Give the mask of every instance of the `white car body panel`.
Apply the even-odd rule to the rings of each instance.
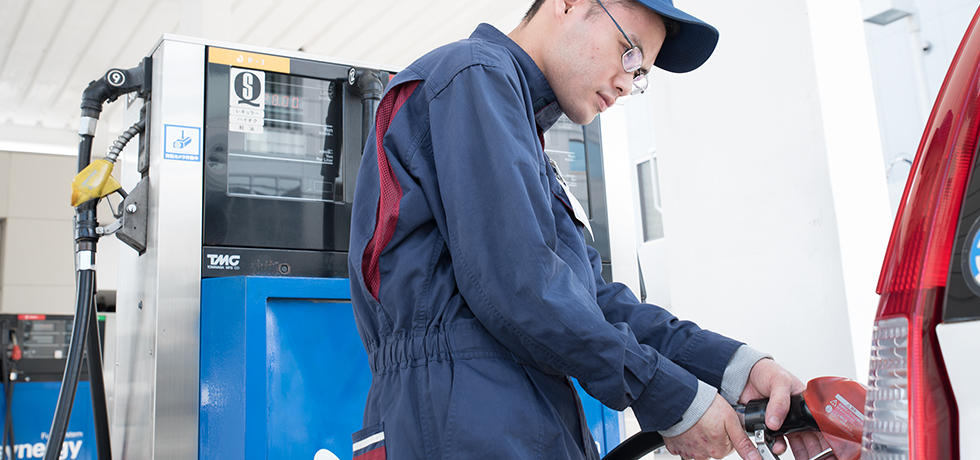
[[[959,416],[960,459],[980,459],[980,382],[980,362],[978,340],[980,336],[980,320],[974,321],[941,324],[936,327],[948,375],[956,400]]]

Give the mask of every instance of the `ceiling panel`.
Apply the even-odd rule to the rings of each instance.
[[[41,63],[30,83],[29,87],[19,104],[14,106],[18,114],[18,123],[24,125],[35,125],[40,124],[44,115],[58,99],[78,62],[78,58],[91,43],[96,30],[88,25],[87,21],[73,20],[77,18],[91,18],[100,22],[111,6],[112,0],[89,0],[85,2],[62,2],[67,9],[52,40],[43,55]]]
[[[153,24],[153,27],[136,27],[127,39],[116,58],[116,66],[129,68],[137,66],[142,59],[150,52],[152,47],[163,33],[176,33],[180,20],[179,1],[151,1],[148,6],[143,24]]]
[[[276,38],[276,47],[282,49],[311,51],[309,44],[315,42],[330,31],[334,25],[350,12],[357,9],[359,5],[354,2],[341,3],[337,2],[316,2],[308,11],[308,13],[300,16],[298,21]],[[417,3],[424,3],[421,0]]]
[[[387,43],[393,43],[400,39],[414,41],[414,36],[406,36],[406,33],[418,35],[418,31],[429,29],[424,16],[411,2],[397,1],[385,1],[385,10],[390,12],[381,23],[372,24],[372,18],[357,15],[357,19],[367,19],[362,21],[351,21],[347,23],[347,28],[334,29],[331,35],[336,38],[334,52],[339,55],[358,53],[367,56]]]
[[[239,2],[231,8],[231,30],[228,37],[231,42],[242,43],[246,40],[247,36],[261,26],[262,19],[267,17],[281,2],[275,2],[264,0],[244,0]],[[324,4],[337,3],[341,2],[325,1]],[[344,2],[344,4],[349,4],[353,5],[357,2]]]
[[[19,32],[24,21],[24,17],[30,4],[30,0],[0,0],[0,11],[4,12],[0,30],[0,74],[6,66],[6,61],[16,37]]]
[[[110,8],[103,16],[89,19],[79,18],[73,20],[88,24],[92,31],[92,37],[80,52],[74,56],[71,72],[62,83],[62,88],[55,102],[47,108],[40,125],[47,128],[72,130],[77,132],[80,111],[79,107],[82,93],[91,81],[98,79],[109,69],[115,67],[131,68],[137,63],[123,62],[120,58],[121,50],[131,39],[134,32],[140,28],[140,22],[146,15],[154,0],[115,0]],[[26,125],[23,120],[15,117],[13,124]],[[77,3],[84,4],[91,0],[76,0]],[[66,46],[58,43],[53,46]],[[150,47],[152,43],[144,46]]]
[[[26,150],[55,153],[71,152],[76,145],[81,94],[88,84],[112,68],[134,68],[163,34],[172,33],[208,37],[227,42],[336,57],[341,60],[366,62],[399,69],[434,47],[468,36],[479,22],[488,22],[509,33],[532,0],[499,0],[492,2],[464,2],[445,0],[363,0],[357,1],[317,0],[0,0],[0,150]],[[100,132],[115,137],[121,130],[121,104],[108,104],[100,119]],[[217,19],[201,20],[201,11],[219,11]],[[111,140],[101,139],[103,146]]]
[[[0,120],[12,119],[19,111],[23,97],[33,82],[38,70],[48,51],[56,45],[53,41],[70,4],[69,0],[36,0],[29,4],[23,18],[23,24],[19,28],[6,59],[7,63],[0,74]]]
[[[251,43],[273,44],[280,37],[293,28],[307,15],[297,15],[296,11],[308,11],[315,8],[317,4],[329,4],[335,2],[318,2],[314,0],[285,0],[263,11],[261,15],[252,19],[250,27],[242,32],[246,33],[243,41]],[[328,16],[313,17],[320,20],[310,25],[306,32],[324,27]],[[357,2],[350,2],[352,9]]]

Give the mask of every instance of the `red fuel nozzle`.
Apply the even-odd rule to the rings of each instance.
[[[781,427],[777,430],[770,430],[765,424],[765,409],[770,399],[753,400],[744,405],[736,406],[735,409],[745,430],[750,433],[764,429],[767,438],[801,431],[816,430],[821,431],[839,460],[855,460],[860,457],[862,436],[864,421],[864,408],[866,389],[857,382],[842,377],[818,377],[809,381],[806,389],[800,394],[792,396],[790,410]]]
[[[861,445],[864,423],[864,412],[866,389],[859,383],[842,377],[819,377],[809,381],[803,396],[818,426],[839,460],[855,460],[861,456]]]
[[[13,345],[11,352],[11,360],[15,361],[19,361],[22,357],[22,352],[21,348],[17,345]]]

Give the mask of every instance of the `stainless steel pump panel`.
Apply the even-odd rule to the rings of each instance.
[[[372,90],[388,80],[388,73],[357,63],[342,64],[302,53],[283,52],[167,35],[152,49],[152,85],[145,110],[146,132],[125,148],[115,169],[124,188],[131,191],[144,178],[149,185],[145,199],[147,244],[142,255],[127,248],[120,250],[117,298],[117,353],[114,361],[115,393],[110,405],[113,454],[122,458],[157,459],[198,458],[200,407],[202,278],[257,275],[345,278],[350,206],[367,117],[375,103],[365,95],[362,75],[373,78]],[[140,98],[128,98],[126,124],[136,123],[144,104]]]

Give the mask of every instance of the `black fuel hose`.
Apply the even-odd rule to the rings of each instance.
[[[76,307],[66,366],[43,460],[55,460],[59,458],[71,413],[85,349],[90,333],[95,334],[96,348],[89,348],[90,389],[93,401],[93,412],[96,421],[97,449],[97,458],[111,460],[111,450],[104,447],[110,444],[108,440],[107,407],[105,403],[105,395],[97,328],[90,327],[95,295],[95,253],[98,236],[95,229],[98,225],[96,218],[96,207],[98,200],[90,200],[77,206],[75,220]],[[93,135],[81,134],[79,145],[79,171],[87,167],[90,158]]]
[[[93,307],[89,315],[88,330],[86,346],[89,378],[93,411],[95,436],[97,449],[97,459],[111,460],[111,449],[109,432],[103,368],[101,344],[99,334],[97,313],[94,309],[94,300],[92,301]],[[95,285],[93,281],[92,298],[94,299]]]
[[[78,383],[84,351],[88,347],[88,365],[95,423],[97,454],[98,459],[111,460],[107,410],[97,323],[93,316],[95,293],[95,254],[98,241],[96,211],[98,199],[93,199],[75,206],[76,308],[66,366],[43,460],[57,460],[60,455]],[[152,59],[146,58],[139,66],[128,70],[111,69],[100,79],[90,83],[83,93],[79,134],[78,172],[89,166],[96,125],[104,103],[113,101],[122,95],[137,91],[144,97],[148,94]]]
[[[641,431],[628,438],[603,457],[602,460],[638,460],[649,453],[664,446],[664,441],[659,432],[653,431]]]
[[[357,84],[356,85],[356,91],[361,97],[363,105],[362,114],[362,139],[367,140],[371,133],[370,131],[374,122],[376,111],[382,97],[385,87],[378,72],[370,70],[363,70],[356,73]]]
[[[90,269],[76,271],[76,309],[65,373],[63,377],[55,412],[55,416],[50,430],[45,452],[44,460],[55,460],[59,458],[73,404],[80,372],[83,355],[80,345],[85,343],[88,330],[89,315],[91,315],[94,297],[95,271]],[[93,407],[93,412],[100,409]],[[100,453],[99,458],[103,458]]]

